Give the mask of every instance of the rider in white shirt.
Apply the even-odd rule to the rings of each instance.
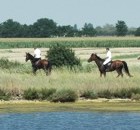
[[[111,52],[109,49],[110,48],[106,48],[107,53],[105,61],[103,62],[103,66],[105,70],[106,68],[106,66],[105,65],[110,62],[112,57]]]
[[[34,54],[35,62],[41,59],[41,53],[40,49],[36,48],[34,48]]]

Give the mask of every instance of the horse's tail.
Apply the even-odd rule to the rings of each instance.
[[[129,77],[133,77],[129,72],[129,70],[126,62],[124,61],[122,61],[125,72]]]

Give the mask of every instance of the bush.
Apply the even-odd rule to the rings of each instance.
[[[9,100],[11,96],[10,95],[10,94],[5,92],[4,90],[0,89],[0,100]]]
[[[135,94],[133,93],[131,97],[132,100],[140,100],[140,94]]]
[[[41,97],[40,97],[42,100],[49,99],[51,95],[53,95],[56,91],[56,89],[52,88],[48,89],[44,88],[42,88],[40,93],[41,95]]]
[[[50,101],[55,102],[75,102],[77,100],[78,96],[75,91],[68,89],[67,90],[63,89],[65,90],[60,90],[55,93],[50,97]]]
[[[0,59],[0,67],[3,69],[8,69],[18,67],[21,65],[20,63],[15,61],[16,62],[12,62],[8,60],[8,59],[3,57],[3,58]]]
[[[115,96],[113,94],[110,90],[106,89],[108,90],[103,90],[99,92],[98,93],[97,95],[99,96],[97,97],[110,99]]]
[[[23,96],[25,99],[30,100],[39,99],[39,93],[36,89],[32,88],[34,89],[30,88],[26,90],[25,89]]]
[[[88,91],[84,91],[83,94],[79,97],[83,97],[87,99],[97,99],[97,97],[98,97],[96,93],[91,90],[86,90]]]
[[[58,44],[54,45],[51,47],[50,48],[48,52],[47,51],[47,56],[52,65],[56,66],[57,67],[67,66],[68,67],[72,67],[76,65],[80,65],[80,61],[77,57],[76,59],[75,53],[71,50],[73,49],[70,49],[62,45]]]

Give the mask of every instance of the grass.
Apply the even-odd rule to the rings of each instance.
[[[136,58],[139,56],[140,56],[140,53],[136,54],[132,54],[122,55],[115,56],[112,58],[117,59],[123,59]]]
[[[81,71],[76,72],[65,69],[67,68],[61,69],[54,69],[51,75],[47,77],[43,71],[39,71],[35,77],[32,73],[13,73],[1,70],[0,71],[1,72],[0,79],[0,88],[5,88],[9,93],[13,93],[13,95],[20,95],[25,91],[29,89],[33,89],[35,91],[31,91],[31,95],[33,95],[33,100],[36,95],[38,100],[38,96],[36,90],[47,89],[55,89],[58,91],[62,90],[69,89],[75,92],[76,92],[76,94],[80,96],[84,94],[88,94],[92,97],[94,92],[97,97],[108,98],[113,98],[115,94],[113,93],[117,92],[121,94],[116,98],[121,97],[121,95],[125,92],[121,90],[124,89],[126,93],[131,93],[124,97],[125,98],[131,98],[132,93],[129,90],[133,88],[139,90],[140,88],[139,83],[140,85],[139,74],[140,72],[139,67],[130,67],[130,72],[134,72],[132,73],[134,77],[130,78],[126,76],[125,74],[123,78],[116,78],[117,74],[116,72],[108,73],[106,78],[102,77],[101,79],[99,76],[99,72],[97,68],[92,68],[94,69],[90,72],[79,72]],[[88,89],[91,93],[86,93],[87,91]]]

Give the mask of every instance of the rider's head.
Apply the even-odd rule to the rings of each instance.
[[[108,49],[110,48],[106,48],[106,51],[110,50]]]

